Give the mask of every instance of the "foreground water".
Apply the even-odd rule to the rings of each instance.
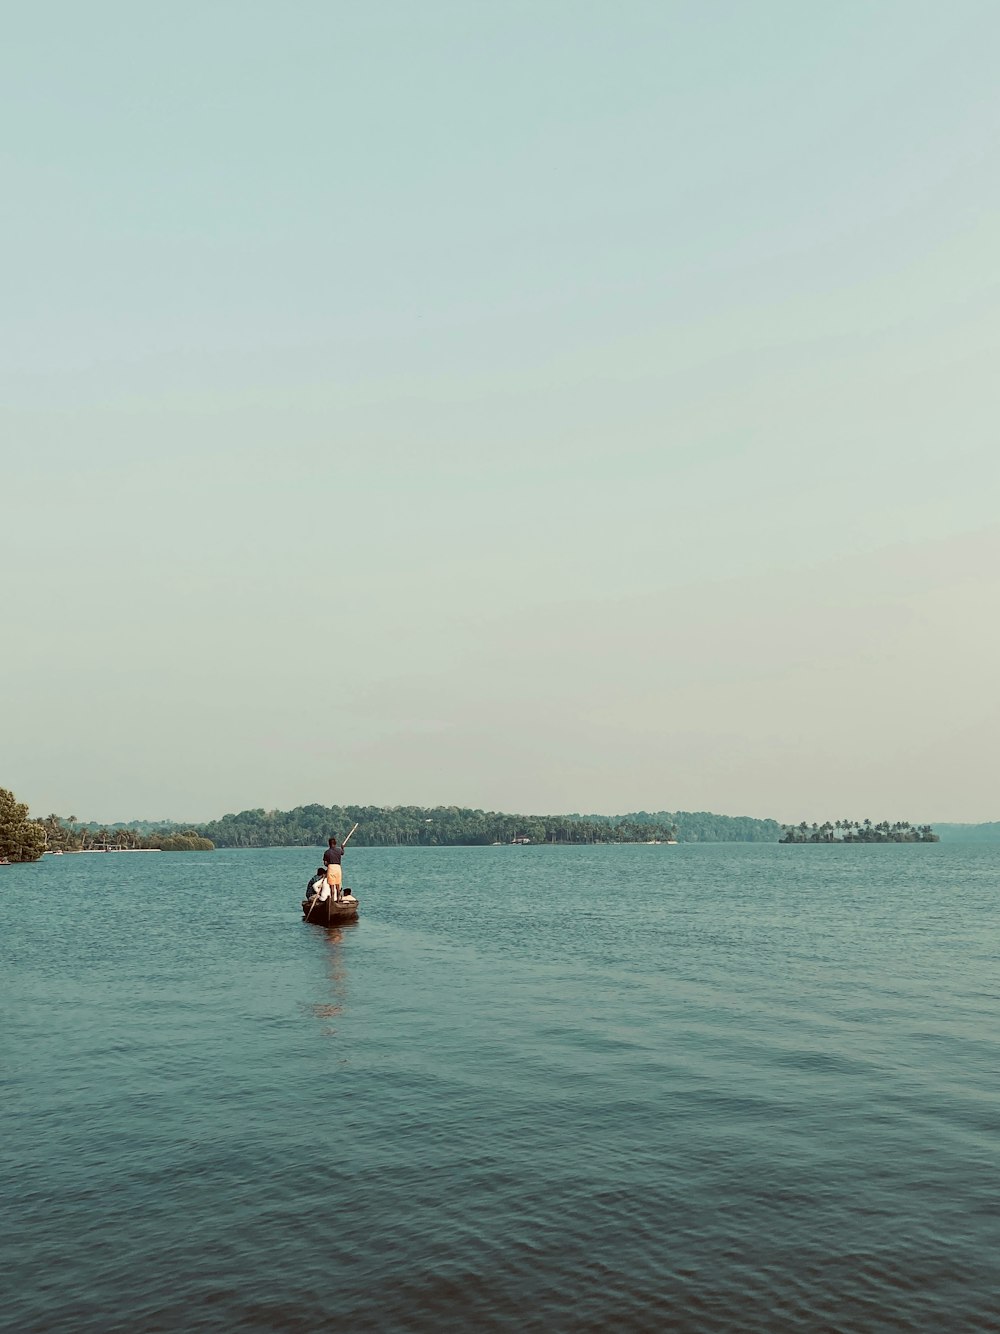
[[[997,1201],[1000,857],[990,849],[935,847],[678,847],[349,850],[347,879],[361,896],[361,922],[330,933],[299,921],[298,894],[317,858],[309,849],[46,858],[36,866],[0,868],[1,1260],[8,1280],[0,1326],[20,1331],[351,1330],[971,1330],[997,1327],[1000,1212]]]

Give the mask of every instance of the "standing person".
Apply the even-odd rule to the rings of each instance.
[[[323,861],[326,867],[327,881],[336,901],[340,901],[343,897],[342,886],[342,867],[343,845],[338,845],[335,834],[328,839],[328,847],[323,855]]]

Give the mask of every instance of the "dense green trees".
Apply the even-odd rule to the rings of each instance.
[[[776,841],[780,830],[776,822],[701,813],[638,812],[623,816],[579,815],[535,816],[453,807],[422,807],[325,806],[313,804],[286,811],[247,810],[198,827],[198,832],[223,847],[322,846],[332,832],[341,837],[356,823],[360,826],[352,841],[359,846],[441,846],[510,843],[516,840],[555,844],[688,841]]]
[[[81,824],[74,815],[62,817],[53,813],[36,822],[42,836],[38,857],[44,852],[109,852],[154,849],[165,851],[209,851],[215,846],[197,831],[167,824],[160,830],[149,824],[101,826],[95,823]],[[35,860],[35,857],[9,857],[8,860]],[[141,827],[153,832],[140,832]]]
[[[46,836],[46,850],[51,851],[65,851],[74,850],[78,845],[78,837],[70,827],[76,816],[68,817],[65,821],[60,817],[52,813],[40,821]]]
[[[827,821],[820,825],[814,823],[810,825],[803,821],[798,825],[782,826],[783,837],[779,841],[783,843],[837,843],[938,842],[939,838],[930,825],[913,826],[909,821],[900,821],[890,824],[887,820],[874,824],[867,817],[864,821],[848,820]]]
[[[215,848],[212,841],[199,835],[194,831],[187,831],[183,833],[157,835],[153,835],[143,839],[141,844],[143,848],[158,849],[165,852],[203,851],[211,851]]]
[[[359,826],[353,842],[357,846],[447,846],[525,842],[536,844],[594,844],[660,842],[777,841],[780,831],[775,821],[717,815],[709,812],[636,812],[620,816],[570,814],[558,816],[534,816],[455,807],[324,806],[315,803],[288,811],[245,810],[193,828],[170,822],[101,825],[52,814],[37,822],[28,822],[37,833],[22,836],[17,843],[19,859],[41,839],[35,856],[44,851],[118,851],[151,848],[173,851],[209,850],[214,847],[323,846],[332,832],[343,837],[356,822]]]
[[[64,818],[51,814],[44,821],[48,834],[49,850],[76,851],[112,851],[133,850],[146,846],[138,830],[119,825],[109,827],[77,824],[75,815]]]
[[[678,811],[670,812],[661,811],[650,814],[645,812],[634,813],[624,818],[639,824],[669,824],[676,828],[678,842],[773,842],[778,840],[781,828],[775,820],[740,816],[728,816],[705,811],[693,812]]]
[[[0,787],[0,862],[17,863],[38,861],[46,849],[46,833],[41,823],[29,819],[28,806],[17,801],[12,791]]]

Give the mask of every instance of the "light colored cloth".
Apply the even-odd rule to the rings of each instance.
[[[327,877],[326,881],[327,885],[340,891],[342,884],[342,867],[338,864],[330,864],[327,868]]]
[[[317,882],[318,888],[318,898],[320,902],[325,902],[330,898],[331,888],[327,880],[320,880]]]

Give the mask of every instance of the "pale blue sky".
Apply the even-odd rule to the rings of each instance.
[[[4,160],[0,550],[10,577],[3,635],[0,779],[33,807],[100,819],[213,817],[231,809],[307,802],[444,803],[544,811],[706,808],[781,818],[997,819],[1000,546],[997,429],[1000,6],[993,3],[546,3],[42,3],[9,15],[2,53]]]

